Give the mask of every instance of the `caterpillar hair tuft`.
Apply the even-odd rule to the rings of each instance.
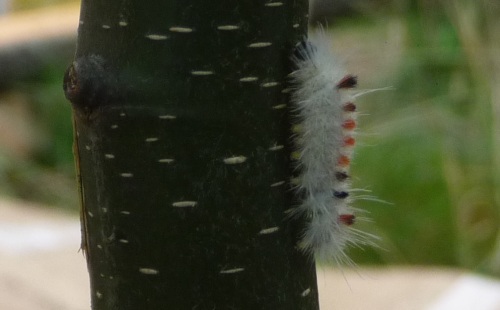
[[[352,263],[345,251],[346,246],[372,244],[372,235],[360,231],[354,228],[356,220],[355,211],[350,205],[352,201],[349,168],[355,140],[357,121],[357,108],[354,102],[355,96],[351,91],[357,84],[357,77],[346,73],[331,51],[331,40],[322,28],[314,32],[304,41],[298,44],[292,59],[296,69],[291,73],[292,87],[291,99],[294,109],[294,140],[296,148],[293,156],[299,175],[295,189],[301,201],[294,213],[304,216],[308,222],[299,244],[300,249],[313,255],[320,261],[342,263]]]

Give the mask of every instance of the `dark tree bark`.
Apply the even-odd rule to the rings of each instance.
[[[157,1],[105,1],[83,0],[76,57],[65,77],[65,93],[73,105],[75,129],[75,154],[81,190],[83,247],[91,277],[92,309],[318,309],[315,269],[313,259],[295,249],[302,222],[287,220],[285,211],[292,207],[289,118],[286,75],[291,71],[289,59],[294,47],[305,35],[307,24],[307,0],[289,0],[281,2],[219,0]]]

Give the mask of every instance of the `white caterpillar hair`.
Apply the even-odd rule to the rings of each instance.
[[[297,122],[292,129],[297,150],[292,155],[300,175],[297,182],[296,191],[302,202],[293,213],[305,216],[308,223],[299,243],[299,248],[314,255],[317,260],[326,262],[353,263],[344,251],[347,245],[355,245],[372,244],[371,235],[355,229],[351,226],[355,220],[354,209],[349,206],[352,201],[350,185],[349,164],[355,142],[356,106],[353,101],[356,97],[350,90],[356,86],[357,78],[346,73],[331,52],[331,40],[322,28],[310,34],[309,39],[297,46],[293,60],[296,70],[291,73],[293,88],[291,97]]]

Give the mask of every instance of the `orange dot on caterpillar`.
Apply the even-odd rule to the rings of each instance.
[[[349,157],[345,155],[341,155],[338,160],[338,165],[342,167],[345,167],[349,166],[350,162],[350,158]]]
[[[352,130],[356,127],[356,123],[355,120],[351,119],[349,119],[345,121],[344,122],[342,125],[343,128],[348,130]]]
[[[354,224],[355,222],[355,215],[351,214],[340,214],[338,218],[339,222],[345,225],[350,226]]]
[[[344,146],[351,147],[355,145],[355,140],[354,138],[350,136],[346,136],[345,138],[344,136],[343,144]]]

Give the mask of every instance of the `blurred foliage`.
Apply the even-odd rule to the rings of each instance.
[[[359,99],[360,115],[360,133],[353,168],[354,188],[369,189],[370,193],[360,191],[354,206],[369,211],[365,216],[374,220],[358,223],[358,227],[381,237],[380,248],[351,249],[353,260],[362,264],[428,264],[464,267],[500,276],[500,192],[500,56],[495,53],[500,43],[499,3],[492,1],[459,1],[389,0],[377,1],[378,5],[352,7],[350,17],[343,14],[332,23],[340,49],[366,50],[351,67],[359,70],[361,86],[367,88],[393,86],[394,90],[372,93]],[[65,100],[60,86],[65,64],[57,64],[45,69],[37,78],[17,83],[18,88],[29,100],[38,123],[36,127],[41,140],[30,158],[19,159],[0,151],[0,192],[55,205],[64,205],[73,208],[77,205],[71,149],[72,134],[69,105]],[[390,203],[386,204],[370,199],[369,195]],[[389,41],[398,44],[385,46]],[[351,53],[345,50],[341,54]]]
[[[11,127],[7,124],[2,124],[1,129],[7,136],[0,147],[0,193],[6,195],[39,202],[49,205],[77,210],[78,206],[72,152],[72,134],[71,109],[62,92],[62,75],[68,62],[61,59],[61,63],[54,63],[51,67],[41,69],[37,75],[24,80],[13,83],[10,90],[3,89],[0,93],[0,107],[9,105],[14,106],[22,106],[26,101],[29,107],[23,114],[25,125],[20,127],[33,139],[25,139],[22,135],[13,135],[9,138],[28,141],[15,141],[24,146],[13,149],[6,148],[11,144],[8,136],[10,131],[19,130],[18,127]]]

